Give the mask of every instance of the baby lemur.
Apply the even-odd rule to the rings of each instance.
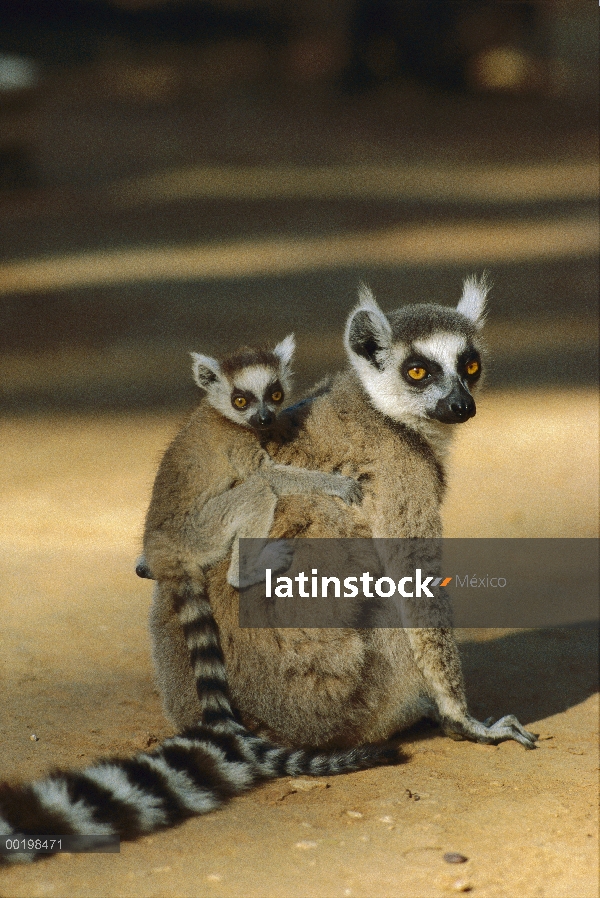
[[[359,303],[348,319],[344,341],[350,367],[334,378],[327,390],[288,413],[292,436],[270,440],[266,448],[276,462],[345,473],[363,483],[363,505],[347,507],[324,496],[285,496],[278,504],[271,537],[375,537],[384,571],[397,581],[402,574],[402,537],[416,537],[434,541],[442,535],[440,508],[445,489],[447,448],[455,425],[468,421],[476,412],[474,397],[482,369],[480,332],[483,325],[487,283],[467,278],[456,309],[432,304],[410,305],[385,315],[368,289],[361,289]],[[467,711],[460,661],[453,635],[448,596],[440,589],[430,601],[402,601],[402,628],[340,629],[243,629],[238,625],[238,596],[225,581],[223,562],[208,573],[208,594],[221,638],[231,698],[244,721],[279,742],[317,746],[345,746],[383,739],[425,717],[433,717],[448,735],[490,744],[511,738],[532,749],[535,739],[511,714],[498,721],[477,722]],[[158,580],[150,620],[159,681],[167,714],[178,727],[197,718],[200,708],[184,636],[172,609],[169,588]]]
[[[247,565],[239,582],[239,538],[250,537],[267,540],[279,497],[291,494],[322,493],[339,497],[349,504],[361,500],[361,487],[351,477],[275,463],[261,445],[277,433],[278,417],[291,382],[291,363],[295,347],[293,335],[289,335],[271,351],[244,349],[219,362],[207,356],[192,353],[194,379],[205,395],[199,407],[166,451],[155,480],[144,532],[144,555],[137,561],[137,573],[169,584],[181,620],[197,682],[203,722],[227,724],[232,718],[227,692],[226,676],[218,645],[218,636],[205,593],[205,571],[232,552],[226,579],[234,587],[246,586],[264,577],[264,567],[286,568],[291,558],[289,543],[268,543]]]

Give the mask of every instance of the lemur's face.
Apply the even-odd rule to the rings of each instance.
[[[481,375],[481,362],[480,353],[472,342],[462,335],[440,332],[426,338],[392,348],[390,362],[382,373],[380,388],[398,404],[414,415],[437,420],[446,424],[463,423],[476,414],[476,407],[472,392]]]
[[[397,421],[435,420],[445,424],[463,423],[475,415],[476,409],[473,392],[483,371],[478,339],[487,287],[484,282],[468,281],[457,309],[428,304],[407,307],[385,316],[367,290],[361,294],[362,303],[350,317],[346,330],[346,348],[350,359],[373,405],[386,416]]]
[[[291,381],[290,365],[294,350],[294,340],[291,334],[271,351],[244,349],[220,362],[208,357],[193,353],[194,364],[193,369],[196,382],[205,391],[208,402],[225,417],[237,424],[263,432],[272,427],[283,404]]]
[[[231,381],[229,395],[229,400],[232,412],[229,417],[244,426],[248,426],[258,430],[266,430],[272,426],[286,396],[281,381],[281,373],[274,369],[257,365],[241,370]]]

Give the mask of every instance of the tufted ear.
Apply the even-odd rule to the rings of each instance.
[[[287,366],[290,364],[295,351],[295,339],[294,334],[290,334],[274,347],[273,352],[281,361],[282,365]]]
[[[471,321],[478,329],[483,327],[485,319],[485,310],[486,298],[491,286],[485,272],[480,279],[474,276],[466,278],[463,285],[463,294],[457,306],[457,311]]]
[[[222,377],[221,369],[218,361],[210,357],[200,354],[191,352],[193,363],[192,367],[194,380],[199,387],[204,390],[208,390],[210,386]]]
[[[389,349],[392,344],[392,331],[389,321],[376,302],[372,292],[366,285],[361,284],[359,288],[359,303],[350,315],[346,325],[345,338],[345,346],[350,359],[357,356],[365,359],[375,367],[380,369],[380,353]]]
[[[295,339],[294,334],[289,334],[286,338],[276,345],[273,350],[274,355],[280,360],[282,377],[287,378],[291,377],[291,363],[295,350]]]

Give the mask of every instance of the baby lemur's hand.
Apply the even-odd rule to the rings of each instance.
[[[145,559],[144,555],[140,555],[136,561],[135,571],[138,577],[151,580],[155,579]]]
[[[294,554],[293,540],[280,539],[282,540],[269,541],[262,549],[254,564],[250,569],[240,570],[237,582],[232,582],[232,578],[228,574],[228,579],[233,588],[244,589],[265,581],[266,569],[270,568],[273,574],[281,573],[290,567]]]
[[[353,478],[342,475],[332,475],[335,481],[334,491],[331,493],[340,497],[347,505],[361,504],[363,497],[362,487],[360,483]]]

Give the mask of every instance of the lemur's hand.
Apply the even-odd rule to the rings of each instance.
[[[294,550],[292,540],[275,540],[266,544],[257,557],[252,569],[244,571],[237,588],[244,589],[264,581],[266,569],[270,568],[273,574],[280,573],[288,569],[293,558]]]

